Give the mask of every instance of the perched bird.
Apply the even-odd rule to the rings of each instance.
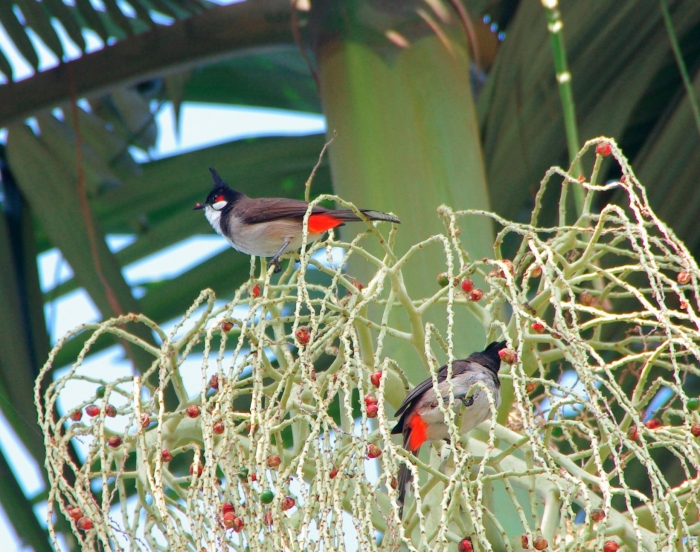
[[[484,351],[471,354],[467,359],[454,361],[452,365],[452,385],[454,396],[454,407],[457,413],[461,407],[465,407],[461,420],[461,433],[466,433],[490,417],[491,410],[485,389],[481,388],[471,389],[476,382],[481,382],[491,391],[496,407],[500,406],[500,382],[498,375],[501,360],[498,352],[506,347],[506,341],[490,343]],[[403,434],[403,447],[415,455],[425,441],[449,440],[449,431],[437,401],[431,377],[416,386],[406,397],[395,415],[400,417],[397,424],[392,430],[392,434]],[[402,518],[405,497],[411,483],[411,472],[405,465],[401,465],[398,478],[400,511],[398,516]],[[449,400],[448,368],[446,364],[440,368],[437,375],[440,398],[446,404]]]
[[[271,264],[275,266],[275,272],[280,272],[279,257],[286,251],[294,251],[302,246],[303,220],[309,204],[305,201],[282,198],[250,198],[244,194],[232,189],[223,181],[215,170],[210,168],[214,185],[205,202],[196,204],[195,210],[204,209],[207,218],[214,229],[221,235],[237,250],[245,254],[263,257],[272,257]],[[346,222],[363,220],[350,210],[333,210],[318,205],[313,208],[308,220],[308,233],[307,244],[319,239],[329,229],[341,226]],[[400,223],[396,217],[375,210],[360,210],[367,219]]]

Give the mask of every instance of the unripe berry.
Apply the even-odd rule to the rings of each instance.
[[[212,429],[214,433],[219,435],[223,434],[225,430],[225,426],[223,422],[219,420],[213,424]]]
[[[119,436],[115,435],[109,438],[107,442],[108,446],[115,448],[119,447],[122,443],[122,440]]]
[[[372,373],[370,377],[371,384],[375,387],[379,387],[381,378],[382,378],[382,373],[383,372],[379,371],[378,372]]]
[[[186,411],[186,415],[190,418],[197,418],[200,414],[200,410],[199,406],[195,405],[191,405],[187,407]]]
[[[449,277],[447,273],[443,271],[443,273],[438,274],[437,279],[438,284],[442,287],[446,287],[448,285],[449,281]]]
[[[370,444],[367,448],[367,456],[369,459],[373,459],[379,457],[382,453],[381,449],[376,445],[374,444]]]
[[[295,336],[298,342],[302,345],[307,345],[310,340],[310,332],[307,326],[299,326],[295,332]]]
[[[261,492],[260,497],[261,502],[265,504],[270,504],[274,499],[274,493],[270,490],[265,490]]]
[[[280,506],[282,511],[285,511],[290,509],[294,507],[295,506],[295,502],[294,498],[287,496],[282,499]]]
[[[688,410],[693,411],[697,411],[700,407],[700,399],[696,398],[690,398],[689,400],[688,398],[687,406]]]
[[[164,462],[170,462],[173,458],[173,456],[171,452],[167,449],[163,449],[161,453],[161,457]]]
[[[276,468],[281,465],[281,460],[280,456],[276,455],[271,455],[267,457],[267,463],[268,467],[272,468]]]
[[[90,518],[84,517],[82,517],[77,520],[76,524],[79,529],[85,531],[87,531],[93,528],[93,524]]]
[[[105,386],[99,386],[96,390],[96,394],[98,398],[104,398],[106,391],[106,390]]]
[[[462,290],[466,293],[470,293],[474,288],[474,283],[471,279],[467,278],[461,281],[461,286]]]
[[[99,407],[93,404],[86,406],[85,408],[85,412],[88,416],[93,417],[95,417],[99,415],[100,411]]]

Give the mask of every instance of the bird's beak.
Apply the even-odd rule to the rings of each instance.
[[[194,210],[200,210],[204,208],[205,206],[204,204],[200,203],[196,203],[196,204],[193,209]]]

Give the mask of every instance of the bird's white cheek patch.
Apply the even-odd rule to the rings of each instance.
[[[215,210],[219,211],[223,209],[227,205],[227,201],[219,201],[217,202],[212,204],[212,206]]]

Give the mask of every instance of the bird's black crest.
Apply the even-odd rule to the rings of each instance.
[[[213,184],[214,182],[213,189],[224,188],[228,188],[228,185],[223,180],[215,169],[209,166],[209,170],[213,179]]]
[[[474,353],[466,360],[477,362],[490,370],[495,374],[497,374],[499,370],[501,362],[499,351],[506,348],[507,342],[505,341],[493,342],[488,345],[485,350],[481,352]]]

